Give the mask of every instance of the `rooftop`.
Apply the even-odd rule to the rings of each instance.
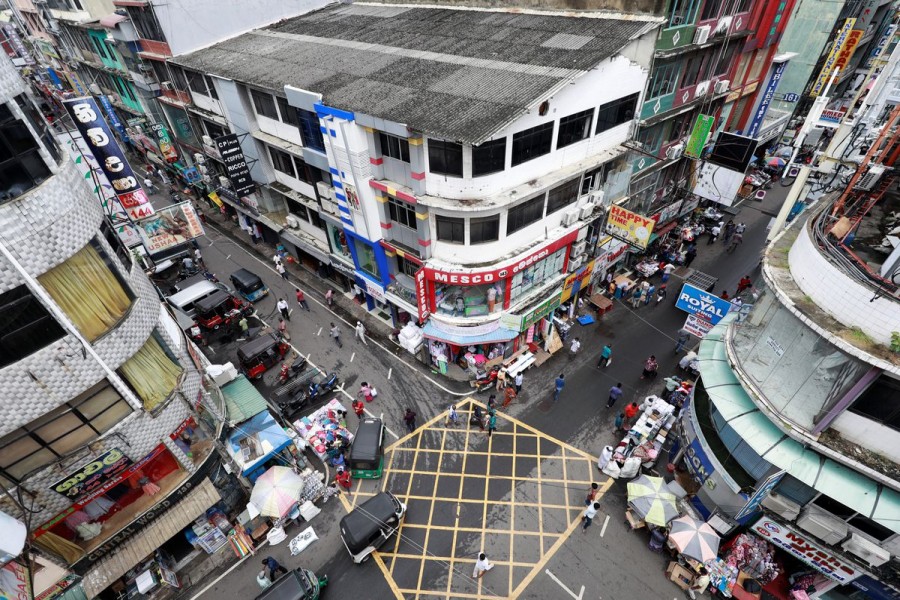
[[[431,136],[475,144],[486,141],[540,101],[624,48],[629,42],[657,28],[657,18],[609,13],[580,13],[564,16],[508,10],[409,7],[354,3],[332,5],[173,59],[182,66],[278,91],[289,85],[321,94],[323,104],[399,123]]]

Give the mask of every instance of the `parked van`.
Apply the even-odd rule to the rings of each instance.
[[[215,283],[208,281],[200,281],[178,293],[168,297],[167,300],[173,307],[180,310],[192,318],[196,317],[196,312],[195,303],[200,300],[220,291],[220,287]]]
[[[380,492],[355,508],[340,521],[340,531],[342,540],[355,563],[363,563],[399,529],[407,507],[395,496],[390,492]]]

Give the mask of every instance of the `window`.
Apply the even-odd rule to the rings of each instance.
[[[220,125],[207,120],[203,120],[202,123],[207,135],[214,140],[220,137],[224,136],[228,133],[226,129]]]
[[[376,278],[376,280],[380,279],[379,273],[374,251],[372,247],[366,243],[356,238],[353,238],[355,245],[357,258],[360,269]]]
[[[204,78],[208,92],[208,96],[214,99],[218,99],[217,92],[213,81],[211,77],[204,75]]]
[[[431,139],[428,139],[429,170],[433,173],[457,177],[462,177],[462,146],[456,143]]]
[[[206,84],[204,76],[198,72],[185,69],[185,72],[190,90],[195,93],[206,96],[207,94]]]
[[[589,172],[585,173],[581,185],[580,195],[585,195],[593,191],[599,190],[604,180],[604,177],[607,164],[604,164]]]
[[[595,133],[597,134],[632,120],[634,118],[635,110],[639,94],[636,93],[607,103],[600,106],[598,113],[597,125]]]
[[[137,352],[119,367],[118,372],[124,378],[135,393],[142,401],[144,409],[149,412],[158,408],[171,396],[177,385],[181,374],[183,370],[158,332],[153,331],[151,336]]]
[[[313,184],[308,165],[300,158],[292,156],[294,166],[296,173],[296,178],[311,185]]]
[[[379,132],[379,140],[382,156],[410,163],[409,152],[409,147],[408,140],[392,135],[381,132]]]
[[[513,138],[512,159],[512,167],[517,165],[546,154],[551,151],[552,141],[553,123],[551,122],[514,134]]]
[[[274,169],[291,177],[296,178],[296,174],[291,156],[285,152],[270,146],[268,147]]]
[[[170,63],[166,63],[171,74],[171,80],[176,89],[184,91],[188,91],[189,89],[187,78],[184,71],[181,67],[174,65]]]
[[[300,124],[297,115],[296,110],[288,104],[286,98],[276,97],[279,112],[280,116],[280,120],[286,124],[299,128]]]
[[[674,27],[693,23],[700,0],[671,0],[668,17],[668,27]]]
[[[23,285],[0,294],[0,314],[4,314],[0,324],[0,369],[28,356],[64,336],[65,332],[47,310],[31,293],[26,286]]]
[[[37,141],[23,122],[17,119],[7,105],[0,103],[0,203],[11,200],[40,184],[50,175],[49,169],[40,155]]]
[[[572,115],[561,118],[557,138],[557,148],[561,148],[578,142],[590,136],[591,127],[594,109],[589,109]]]
[[[562,248],[549,256],[521,270],[513,276],[510,286],[510,301],[515,301],[530,291],[539,287],[560,274],[565,260],[566,248]]]
[[[126,271],[130,271],[132,266],[132,254],[119,237],[113,225],[109,221],[107,217],[101,223],[100,230],[108,244],[112,247],[116,255],[125,268]]]
[[[93,48],[97,55],[102,59],[110,60],[104,42],[97,37],[93,36],[89,36],[93,45]]]
[[[97,439],[131,413],[132,409],[108,382],[102,381],[85,392],[26,425],[4,436],[0,441],[4,451],[0,457],[0,473],[11,482],[20,482],[29,474],[67,455]]]
[[[715,66],[715,68],[709,77],[725,75],[727,74],[732,64],[733,58],[737,49],[737,45],[731,45],[725,52],[721,54],[719,59]]]
[[[681,88],[692,86],[698,83],[700,79],[700,75],[704,72],[704,65],[705,59],[708,54],[696,54],[687,60],[686,65],[680,86]]]
[[[556,187],[550,190],[548,195],[547,210],[548,215],[561,209],[577,201],[580,182],[579,178],[575,178]]]
[[[436,220],[437,236],[438,240],[452,243],[465,244],[465,220],[462,218],[458,218],[436,215]]]
[[[407,275],[414,278],[416,273],[421,267],[419,265],[412,261],[403,257],[398,254],[396,257],[398,272]]]
[[[257,115],[276,120],[278,120],[278,115],[273,97],[269,94],[255,90],[251,90],[251,95]]]
[[[674,92],[678,81],[679,65],[676,61],[660,61],[654,69],[649,87],[648,99],[656,98]]]
[[[388,201],[388,206],[390,218],[393,222],[411,229],[417,230],[416,217],[416,213],[413,206],[404,202],[390,197]]]
[[[473,177],[477,177],[505,170],[506,137],[484,143],[479,146],[472,146],[472,159]]]
[[[304,146],[325,153],[325,148],[323,135],[318,117],[314,112],[301,109],[296,109],[298,116],[301,135]]]
[[[141,7],[130,6],[126,9],[131,18],[138,33],[140,38],[158,41],[165,41],[165,38],[160,28],[151,6]]]
[[[900,430],[900,380],[882,374],[876,381],[861,394],[851,407],[851,411],[894,429]]]
[[[867,517],[858,514],[847,521],[848,525],[852,526],[856,528],[880,542],[884,542],[894,535],[894,531]]]
[[[526,201],[509,210],[507,218],[507,236],[539,220],[543,217],[544,202],[545,198],[543,194]]]
[[[491,242],[499,240],[499,215],[490,216],[490,217],[470,218],[470,244],[475,244]]]
[[[53,132],[45,119],[34,104],[22,93],[14,98],[16,102],[22,112],[26,117],[35,132],[37,132],[44,146],[54,158],[57,163],[61,160],[62,154]]]
[[[700,21],[703,21],[717,18],[722,10],[723,0],[706,0],[703,6],[700,17]]]

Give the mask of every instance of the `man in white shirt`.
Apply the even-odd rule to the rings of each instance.
[[[276,306],[285,320],[290,321],[290,312],[288,303],[282,298],[280,298],[277,303]]]
[[[487,571],[491,570],[495,566],[489,562],[484,552],[479,554],[479,555],[474,567],[473,574],[473,578],[480,579]]]
[[[600,506],[600,502],[595,502],[586,508],[582,517],[583,525],[582,529],[583,533],[587,531],[586,530],[592,523],[593,518],[596,516]]]
[[[694,580],[691,586],[688,590],[688,593],[692,599],[696,599],[696,591],[703,595],[706,591],[710,582],[710,578],[708,572],[705,567],[700,567],[700,573]]]
[[[515,377],[514,381],[515,385],[516,394],[518,395],[520,393],[524,378],[523,373],[520,371]]]

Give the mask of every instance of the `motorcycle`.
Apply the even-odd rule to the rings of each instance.
[[[485,373],[483,372],[479,373],[473,383],[476,393],[480,393],[494,386],[497,379],[500,368],[499,366],[494,366],[489,372]]]
[[[293,379],[299,374],[308,361],[304,356],[299,356],[293,363],[283,362],[279,375],[279,384],[284,384]]]
[[[656,293],[656,303],[659,304],[666,296],[667,292],[666,288],[668,284],[661,284],[659,288]]]
[[[322,398],[329,393],[334,390],[338,383],[337,373],[332,373],[328,374],[326,373],[323,380],[318,382],[314,381],[310,382],[305,395],[305,402],[314,402]]]

